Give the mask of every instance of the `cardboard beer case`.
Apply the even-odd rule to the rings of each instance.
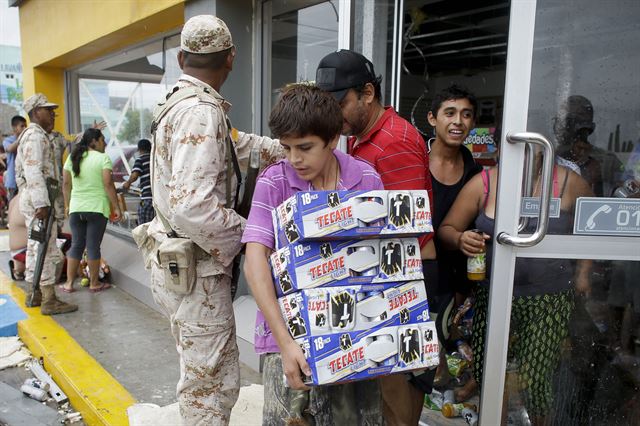
[[[375,239],[340,241],[319,241],[297,242],[282,248],[271,255],[270,262],[277,294],[281,296],[300,290],[318,287],[371,284],[417,280],[424,279],[418,239],[414,238]]]
[[[427,190],[400,190],[396,191],[378,190],[369,191],[357,190],[348,191],[321,191],[299,192],[286,200],[272,212],[277,249],[299,241],[360,239],[416,236],[434,231]]]
[[[302,290],[282,297],[278,300],[284,320],[293,338],[314,337],[346,331],[356,331],[389,326],[398,326],[426,320],[430,317],[424,281],[410,281],[410,282],[355,286],[323,287]]]
[[[415,322],[403,325],[385,326],[359,331],[349,331],[314,337],[306,337],[298,340],[312,372],[311,376],[304,378],[305,382],[310,385],[320,385],[367,379],[388,374],[435,367],[439,362],[439,348],[435,324],[424,317]]]

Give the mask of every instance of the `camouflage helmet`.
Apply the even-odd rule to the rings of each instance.
[[[45,95],[41,93],[36,93],[23,102],[23,108],[28,115],[32,110],[40,107],[47,108],[58,108],[57,104],[49,102]]]
[[[217,17],[212,15],[198,15],[189,19],[185,24],[181,33],[181,49],[184,51],[197,54],[206,54],[218,52],[231,48],[233,43],[230,31],[224,21]]]

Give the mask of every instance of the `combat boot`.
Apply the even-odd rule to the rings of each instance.
[[[42,291],[43,298],[41,306],[41,314],[46,315],[53,315],[67,313],[75,311],[79,308],[77,305],[64,302],[56,298],[55,287],[52,285],[48,285],[41,287]]]
[[[33,290],[28,292],[26,295],[25,301],[25,305],[28,307],[36,307],[41,306],[42,296],[42,295],[41,291],[39,286],[35,291],[35,294],[33,295],[33,299],[32,301],[32,296]]]

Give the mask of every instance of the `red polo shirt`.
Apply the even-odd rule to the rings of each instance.
[[[383,114],[368,134],[357,142],[355,137],[350,137],[348,141],[348,150],[351,155],[368,163],[378,172],[386,190],[424,189],[428,191],[430,206],[433,206],[431,176],[429,170],[428,155],[425,142],[415,127],[398,115],[392,107],[388,106]],[[421,247],[433,237],[433,232],[420,239]]]

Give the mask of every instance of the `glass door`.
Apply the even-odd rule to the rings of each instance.
[[[286,1],[282,0],[267,0],[261,4],[262,26],[262,105],[261,122],[259,126],[263,134],[270,134],[267,124],[269,114],[279,95],[279,91],[288,84],[304,81],[313,81],[318,63],[327,54],[338,49],[340,33],[348,32],[348,26],[343,23],[340,27],[340,15],[344,13],[345,1],[333,0],[329,1],[307,0]]]
[[[640,220],[640,50],[640,5],[637,1],[567,0],[512,1],[508,46],[502,139],[497,177],[497,202],[486,209],[487,216],[495,216],[490,288],[477,292],[473,330],[480,328],[484,343],[483,366],[480,419],[482,425],[513,424],[592,424],[623,425],[640,423]]]

